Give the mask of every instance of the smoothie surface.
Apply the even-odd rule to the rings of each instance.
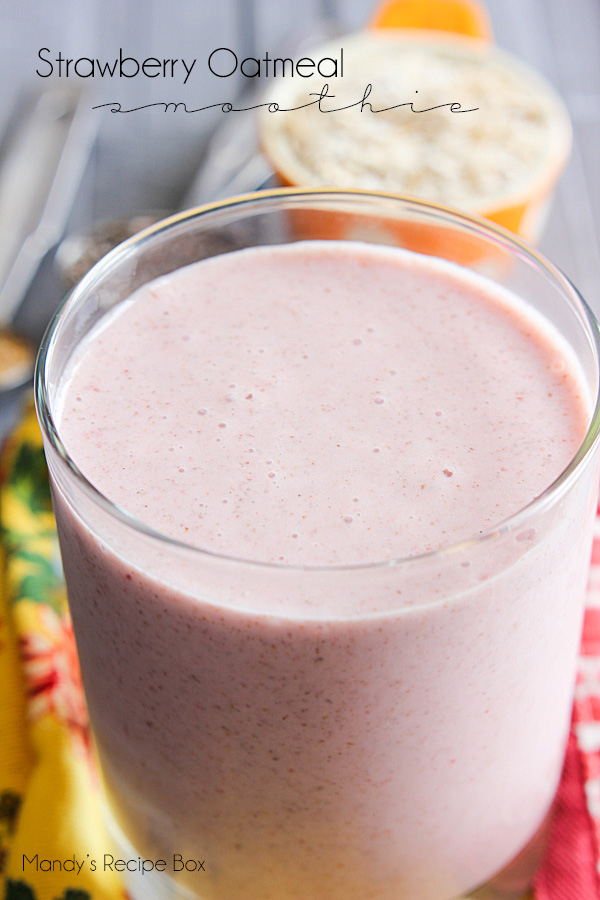
[[[582,377],[566,343],[551,326],[513,295],[449,263],[399,250],[366,244],[331,241],[254,248],[203,260],[144,286],[93,330],[73,357],[61,389],[58,423],[67,450],[87,478],[106,496],[152,527],[188,544],[245,559],[305,565],[357,564],[415,555],[479,535],[531,502],[560,475],[577,451],[590,421]]]

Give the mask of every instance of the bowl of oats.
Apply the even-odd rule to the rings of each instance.
[[[556,183],[570,155],[572,133],[568,112],[560,96],[541,75],[486,39],[423,28],[371,28],[318,47],[306,57],[315,60],[330,59],[330,77],[286,77],[275,79],[257,118],[261,147],[283,184],[308,187],[321,186],[400,193],[486,217],[534,243],[540,239]]]

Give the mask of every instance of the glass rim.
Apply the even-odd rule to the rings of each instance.
[[[161,543],[212,561],[290,573],[323,573],[368,571],[411,565],[468,551],[525,525],[532,517],[550,507],[562,496],[592,453],[600,434],[600,325],[590,307],[566,275],[541,253],[507,229],[479,216],[459,211],[438,203],[391,192],[343,188],[308,188],[282,187],[234,196],[179,212],[151,225],[120,244],[100,259],[65,297],[51,318],[39,347],[34,374],[34,398],[38,418],[46,439],[70,474],[91,501],[132,530]],[[475,536],[414,555],[349,564],[319,565],[273,562],[228,554],[186,543],[150,526],[107,497],[87,479],[65,448],[52,415],[47,375],[54,342],[64,318],[93,289],[95,284],[139,248],[151,241],[156,236],[182,225],[219,212],[267,206],[274,201],[281,201],[279,208],[294,208],[294,201],[358,200],[389,201],[466,227],[473,233],[491,239],[544,274],[575,311],[592,348],[598,382],[588,429],[574,456],[566,467],[546,489],[523,507]]]

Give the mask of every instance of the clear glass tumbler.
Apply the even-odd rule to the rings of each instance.
[[[450,900],[457,897],[514,898],[526,892],[540,857],[545,826],[559,780],[569,725],[598,486],[598,329],[592,314],[568,280],[548,261],[500,228],[431,204],[367,192],[277,190],[232,199],[175,216],[127,241],[96,265],[70,295],[51,323],[41,348],[36,375],[36,400],[45,442],[67,586],[87,700],[103,774],[107,820],[125,859],[164,860],[152,873],[129,875],[132,897],[191,897],[206,900]],[[346,567],[305,567],[259,563],[195,549],[153,531],[97,492],[68,455],[56,426],[57,394],[67,361],[90,329],[143,283],[196,260],[238,248],[309,238],[368,241],[396,245],[454,261],[514,290],[560,330],[579,361],[590,393],[590,430],[570,465],[536,501],[478,538],[417,557]],[[331,612],[338,597],[377,599],[378,614],[340,616]],[[300,621],[283,613],[286,597],[305,598],[313,611]]]

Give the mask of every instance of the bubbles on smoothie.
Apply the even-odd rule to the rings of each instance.
[[[535,527],[531,527],[521,532],[515,537],[518,542],[528,542],[533,541],[537,534],[537,530]]]
[[[354,521],[353,516],[349,515],[345,515],[347,516],[344,516],[343,521],[348,524],[352,523]]]

